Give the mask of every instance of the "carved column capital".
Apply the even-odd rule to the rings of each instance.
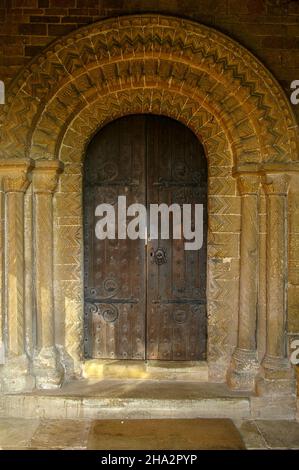
[[[1,185],[2,189],[6,192],[25,192],[30,183],[30,172],[34,166],[34,162],[30,159],[17,159],[0,160],[0,175]]]
[[[237,182],[239,191],[241,195],[247,195],[251,194],[256,195],[258,194],[261,182],[261,178],[260,175],[256,174],[241,174],[237,176]]]
[[[283,196],[287,195],[289,187],[291,176],[285,173],[266,173],[263,178],[263,184],[264,190],[267,195],[283,195]]]
[[[34,169],[32,173],[33,189],[34,193],[53,193],[55,190],[58,182],[59,176],[63,171],[64,166],[61,161],[54,160],[50,161],[46,160],[37,160]]]

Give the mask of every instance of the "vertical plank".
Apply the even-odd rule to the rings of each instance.
[[[149,255],[148,270],[148,289],[147,330],[149,345],[148,358],[162,360],[197,360],[205,358],[206,340],[206,316],[205,312],[206,292],[206,234],[205,241],[201,250],[189,251],[184,250],[184,239],[174,240],[171,235],[170,241],[160,239],[156,242],[152,242],[148,248],[150,252],[160,249],[165,250],[166,256],[166,263],[159,265],[155,264]],[[147,181],[148,187],[148,203],[185,204],[204,203],[204,232],[207,232],[207,163],[202,146],[193,133],[182,125],[170,119],[152,115],[148,121],[147,151],[149,172]],[[194,226],[194,211],[192,223]]]

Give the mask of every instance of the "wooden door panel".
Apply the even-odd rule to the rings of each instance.
[[[120,119],[106,126],[92,141],[88,148],[84,171],[84,263],[85,303],[84,340],[86,357],[125,359],[191,360],[205,359],[206,346],[206,280],[207,166],[202,146],[191,132],[182,125],[168,118],[146,115],[136,115]],[[146,246],[143,240],[97,240],[95,236],[95,207],[101,203],[117,204],[118,195],[127,195],[127,205],[135,202],[145,204],[149,210],[150,204],[204,203],[204,245],[200,251],[185,251],[184,246],[185,240],[150,240]],[[155,254],[157,250],[161,251],[163,259],[161,264],[157,264]]]
[[[144,120],[132,117],[119,120],[105,127],[93,140],[88,149],[87,161],[85,162],[84,195],[85,219],[85,353],[86,357],[125,359],[145,359],[145,304],[146,292],[144,240],[114,239],[116,240],[98,240],[95,236],[95,228],[96,222],[95,207],[102,202],[117,205],[118,196],[126,195],[128,205],[137,202],[145,204],[145,173],[144,169],[145,155],[145,133]],[[116,232],[118,227],[116,218]]]
[[[160,240],[152,240],[148,245],[148,280],[147,311],[147,359],[172,360],[193,360],[204,359],[206,347],[206,237],[202,248],[198,251],[186,251],[184,247],[185,239],[179,240]],[[191,204],[200,203],[204,204],[205,228],[207,220],[206,210],[207,196],[207,166],[202,147],[196,138],[187,128],[176,122],[152,116],[148,117],[147,130],[147,153],[148,157],[147,166],[147,197],[148,203],[165,203],[169,206],[174,203],[181,204]],[[166,260],[163,264],[156,264],[151,255],[157,250],[163,250]]]

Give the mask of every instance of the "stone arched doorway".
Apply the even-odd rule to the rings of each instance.
[[[62,378],[62,364],[66,372],[74,369],[79,375],[82,362],[83,280],[82,257],[83,248],[82,225],[82,162],[87,143],[101,127],[120,116],[137,113],[150,113],[168,116],[182,122],[198,136],[205,148],[209,169],[210,218],[209,229],[207,303],[208,315],[208,359],[210,379],[229,382],[232,387],[245,390],[253,389],[259,370],[258,393],[272,393],[278,386],[272,379],[277,376],[289,394],[293,384],[292,373],[287,357],[286,330],[286,272],[287,266],[286,223],[286,205],[290,178],[298,169],[298,147],[297,126],[286,98],[271,74],[245,49],[218,32],[187,20],[155,15],[137,15],[106,20],[83,28],[52,45],[26,68],[11,85],[2,117],[1,156],[2,198],[5,202],[5,254],[1,253],[2,279],[6,286],[1,317],[2,340],[5,345],[5,364],[2,368],[3,387],[10,390],[31,387],[35,381],[39,387],[60,385]],[[24,223],[28,250],[24,252]],[[54,234],[52,198],[54,191]],[[34,228],[34,237],[30,228],[32,219]],[[23,208],[25,194],[25,219]]]

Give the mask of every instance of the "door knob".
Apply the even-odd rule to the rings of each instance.
[[[161,265],[167,263],[167,254],[165,249],[163,248],[157,248],[155,251],[153,248],[150,254],[151,257],[153,262],[158,265]]]

